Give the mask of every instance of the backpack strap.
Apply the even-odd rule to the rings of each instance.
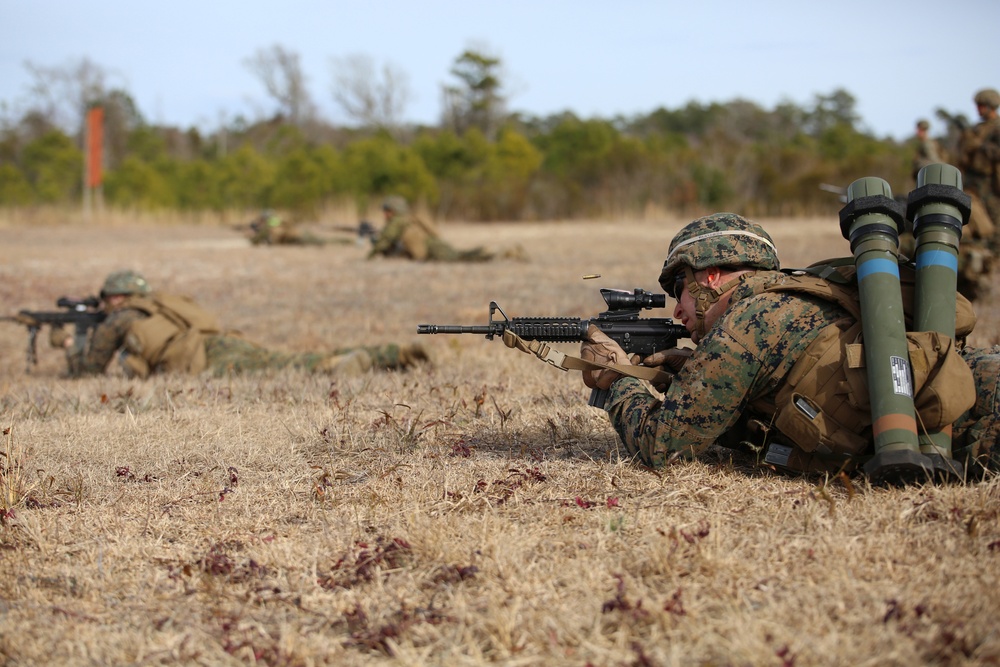
[[[831,267],[825,267],[829,269],[815,273],[805,271],[790,273],[784,278],[770,284],[764,288],[764,292],[789,292],[802,293],[838,304],[856,320],[861,320],[861,305],[856,283],[846,282],[843,275],[837,270]],[[830,278],[836,275],[836,279]]]

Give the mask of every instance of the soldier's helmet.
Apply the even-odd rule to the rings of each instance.
[[[983,105],[995,109],[1000,108],[1000,93],[995,89],[989,88],[978,91],[973,98],[976,105]]]
[[[403,197],[397,195],[393,195],[388,197],[383,201],[382,206],[383,211],[388,211],[398,215],[405,215],[410,211],[407,202]]]
[[[929,130],[930,124],[926,119],[921,119],[917,122],[916,126],[918,130],[926,131]]]
[[[151,289],[145,278],[140,274],[131,270],[121,270],[112,273],[107,277],[101,289],[100,294],[102,298],[113,295],[145,295],[150,293]]]
[[[684,227],[672,240],[658,282],[668,295],[675,298],[674,289],[675,276],[686,266],[699,270],[711,267],[740,267],[770,270],[778,270],[780,266],[773,240],[761,226],[734,213],[716,213],[693,221]]]

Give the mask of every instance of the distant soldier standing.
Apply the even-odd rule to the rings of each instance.
[[[929,121],[921,118],[916,125],[916,129],[915,154],[912,163],[912,177],[915,183],[919,170],[930,164],[941,163],[945,163],[946,161],[943,156],[943,152],[938,142],[929,136]]]
[[[74,337],[61,328],[54,327],[50,335],[51,345],[66,349],[70,375],[74,377],[104,373],[115,353],[119,353],[122,367],[127,376],[145,378],[154,373],[175,372],[196,374],[208,369],[217,376],[291,367],[308,371],[345,375],[359,374],[372,368],[404,369],[428,358],[420,345],[389,345],[340,349],[325,353],[293,353],[266,349],[233,333],[222,332],[216,319],[188,297],[154,292],[144,277],[134,271],[124,270],[109,274],[99,294],[108,317],[94,330],[86,350],[75,345]]]
[[[1000,169],[1000,117],[997,112],[1000,105],[1000,92],[994,89],[982,89],[973,98],[982,121],[972,128],[963,132],[959,141],[957,166],[962,172],[964,189],[975,195],[982,201],[993,224],[993,246],[995,250],[1000,243]]]

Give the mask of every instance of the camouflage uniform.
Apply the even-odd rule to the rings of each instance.
[[[344,348],[325,353],[298,353],[270,350],[234,334],[212,333],[202,336],[208,370],[217,376],[291,367],[308,371],[337,373],[363,371],[369,368],[402,369],[427,358],[420,345],[402,347],[394,344],[379,346]],[[106,318],[93,332],[86,350],[74,347],[67,350],[68,365],[71,376],[102,374],[117,352],[127,373],[132,365],[128,363],[130,342],[129,337],[134,333],[136,324],[151,316],[134,306],[127,299],[122,307],[111,311]],[[118,272],[109,277],[102,292],[102,298],[138,286],[136,294],[126,293],[129,298],[139,298],[152,294],[144,280],[132,272]]]
[[[786,275],[775,270],[777,260],[747,251],[738,238],[721,234],[702,247],[700,269],[711,265],[758,269],[740,276],[725,311],[700,339],[697,348],[666,389],[662,400],[653,395],[640,380],[624,376],[613,382],[605,408],[627,451],[648,465],[662,466],[674,455],[693,457],[713,443],[724,444],[747,442],[759,446],[763,435],[745,430],[753,417],[766,429],[773,423],[775,398],[796,361],[825,327],[839,321],[852,321],[838,304],[797,292],[760,292],[761,288],[782,279]],[[967,350],[964,354],[973,371],[979,401],[954,424],[955,452],[984,456],[1000,434],[1000,395],[997,385],[1000,374],[1000,347],[989,350]],[[731,214],[719,214],[694,221],[673,239],[672,252],[689,239],[708,233],[726,234],[734,229],[750,229],[770,240],[760,227]],[[665,265],[660,284],[670,294],[682,267]],[[746,261],[729,261],[739,255]]]
[[[492,260],[493,255],[482,248],[475,248],[468,250],[457,250],[441,239],[436,229],[431,225],[410,214],[408,204],[400,197],[394,196],[386,199],[382,206],[387,215],[386,225],[379,233],[368,256],[403,257],[419,261],[433,261],[454,262],[458,261],[475,262]]]
[[[412,364],[420,354],[415,348],[393,344],[339,349],[325,353],[301,353],[277,351],[265,348],[237,335],[230,334],[206,335],[204,341],[209,371],[215,376],[285,368],[289,367],[314,372],[335,372],[339,363],[351,358],[352,353],[363,350],[361,371],[371,367],[387,369],[403,368]],[[86,351],[74,349],[67,354],[71,376],[102,374],[119,349],[124,360],[128,353],[123,350],[130,329],[135,322],[149,316],[139,310],[127,308],[113,312],[94,330]]]
[[[987,348],[963,350],[962,355],[972,370],[976,385],[976,404],[956,422],[954,430],[953,451],[956,459],[971,457],[981,461],[988,460],[992,470],[1000,469],[1000,418],[997,413],[1000,402],[1000,345]]]
[[[995,250],[1000,242],[1000,182],[1000,118],[995,114],[1000,102],[1000,94],[995,90],[987,89],[978,92],[974,99],[977,105],[992,110],[992,114],[974,127],[961,134],[958,150],[958,168],[962,171],[964,189],[978,197],[982,202],[993,224],[993,242]]]
[[[299,231],[272,212],[266,211],[249,225],[249,239],[252,245],[323,245],[324,241],[316,236]]]
[[[363,352],[360,371],[370,367],[385,369],[402,369],[425,357],[418,347],[393,344],[345,348],[341,348],[328,353],[295,353],[270,350],[257,345],[250,341],[234,335],[206,336],[205,344],[209,369],[216,376],[290,367],[311,372],[328,372],[337,373],[342,364],[356,358],[357,353]]]
[[[947,162],[943,156],[940,146],[936,140],[927,135],[929,128],[929,123],[925,120],[920,120],[917,125],[918,132],[915,142],[915,153],[912,163],[912,177],[915,183],[920,169],[931,164]]]

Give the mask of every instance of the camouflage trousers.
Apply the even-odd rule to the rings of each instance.
[[[988,240],[990,246],[995,252],[1000,250],[1000,197],[991,193],[983,198],[983,202],[990,217],[993,222],[994,226],[992,239]]]
[[[455,248],[438,238],[432,238],[427,241],[427,249],[426,258],[431,261],[452,262],[483,262],[493,260],[493,254],[480,247],[464,250],[459,250]]]
[[[976,301],[992,291],[992,272],[996,259],[996,255],[987,242],[974,239],[961,241],[959,252],[958,263],[957,290],[971,301]]]
[[[994,187],[993,178],[988,174],[982,174],[969,171],[963,175],[963,185],[965,191],[975,195],[981,201],[992,226],[990,233],[984,235],[989,246],[995,251],[1000,250],[1000,191],[1000,187]],[[970,221],[971,226],[974,221]],[[976,230],[972,230],[974,234]]]
[[[987,348],[963,350],[962,355],[972,370],[977,392],[976,404],[956,422],[954,428],[953,452],[955,460],[966,461],[968,470],[974,473],[976,466],[1000,471],[1000,345]]]
[[[301,353],[277,351],[265,348],[239,336],[227,335],[215,335],[204,338],[208,368],[215,376],[288,368],[293,368],[313,372],[335,372],[339,364],[358,351],[365,352],[371,367],[383,369],[402,369],[427,357],[415,346],[401,346],[393,344],[344,348],[322,353]]]

